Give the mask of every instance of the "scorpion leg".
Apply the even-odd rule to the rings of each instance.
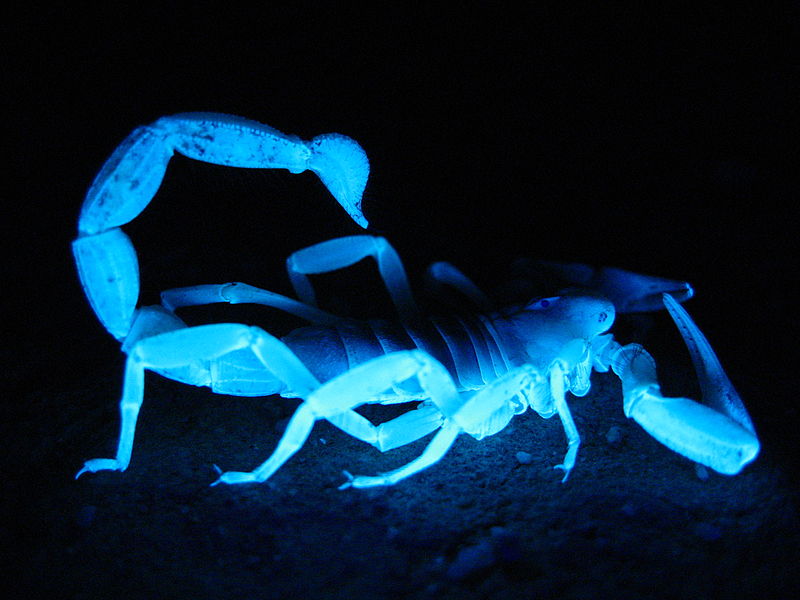
[[[525,259],[519,259],[514,265],[514,271],[527,279],[537,282],[546,290],[551,290],[566,286],[575,286],[598,291],[614,303],[617,313],[650,312],[663,309],[662,294],[668,293],[680,302],[687,300],[695,294],[690,284],[686,282],[640,274],[613,267],[594,268],[584,264]]]
[[[340,375],[302,396],[305,400],[296,410],[274,452],[265,462],[251,472],[223,472],[215,483],[232,483],[263,482],[282,466],[306,441],[317,419],[327,419],[347,432],[356,432],[361,439],[370,438],[375,432],[375,428],[363,417],[352,410],[363,404],[378,402],[382,393],[416,374],[419,364],[415,354],[419,352],[402,351],[377,358],[362,364]],[[425,435],[434,429],[430,419],[422,419],[415,439]]]
[[[361,488],[394,484],[434,464],[443,457],[461,432],[467,433],[478,439],[494,434],[503,429],[515,414],[519,414],[527,408],[527,404],[519,400],[520,395],[532,380],[532,374],[527,367],[515,369],[494,381],[475,394],[458,394],[452,379],[444,367],[428,354],[418,351],[413,351],[408,354],[413,355],[418,364],[416,374],[422,387],[430,396],[430,402],[437,407],[444,419],[441,429],[434,437],[419,457],[394,470],[374,476],[353,476],[345,471],[348,480],[339,489],[351,487]]]
[[[313,306],[317,305],[315,294],[308,275],[324,273],[347,267],[369,256],[376,260],[380,274],[395,306],[403,322],[420,320],[420,312],[412,293],[401,259],[389,242],[381,237],[361,235],[337,238],[316,244],[293,253],[287,260],[287,271],[295,291],[302,302]]]
[[[248,303],[273,307],[302,318],[314,324],[323,325],[335,325],[341,322],[341,318],[318,308],[298,301],[283,295],[239,282],[220,284],[210,284],[170,289],[161,293],[162,305],[171,311],[181,307],[203,305],[217,303],[228,303],[233,304]]]
[[[438,409],[432,405],[423,402],[419,407],[380,425],[376,426],[363,416],[352,410],[348,410],[327,416],[326,420],[346,433],[371,445],[383,452],[411,443],[442,427],[443,419]],[[319,417],[307,403],[302,403],[288,423],[284,434],[272,456],[252,472],[220,472],[220,479],[212,484],[229,483],[263,482],[273,474],[305,443],[316,421]],[[369,403],[361,401],[353,399],[360,404]]]
[[[554,406],[561,421],[567,438],[568,446],[567,452],[562,463],[553,467],[564,471],[564,476],[561,483],[566,482],[575,464],[580,443],[580,437],[571,414],[569,407],[566,401],[565,380],[565,374],[560,365],[556,364],[551,368],[550,375],[550,389],[554,402]]]
[[[94,472],[102,470],[125,470],[130,462],[137,419],[143,400],[145,369],[172,369],[188,366],[198,361],[211,361],[234,351],[250,347],[259,357],[269,351],[269,360],[262,360],[269,370],[279,374],[293,391],[303,394],[317,386],[318,382],[280,341],[258,328],[237,324],[213,324],[182,329],[142,339],[134,344],[127,358],[122,398],[120,403],[121,427],[116,458],[102,458],[89,460],[77,474],[76,478],[85,472]],[[207,373],[207,379],[196,381],[196,385],[211,385],[211,376]],[[280,353],[281,346],[286,350]]]
[[[371,255],[376,260],[381,277],[398,312],[402,325],[417,347],[433,355],[441,356],[442,349],[436,340],[441,340],[430,320],[423,317],[411,291],[408,279],[400,257],[388,241],[381,237],[363,235],[332,239],[300,250],[292,254],[287,260],[287,271],[297,295],[304,303],[316,306],[315,294],[308,275],[328,272],[349,266]]]
[[[410,410],[395,418],[376,426],[367,419],[355,412],[349,411],[328,417],[327,420],[350,435],[370,444],[382,452],[394,449],[413,442],[440,428],[443,422],[442,414],[434,404],[426,401],[421,403],[414,409]]]
[[[376,476],[353,476],[345,470],[344,473],[348,480],[338,488],[343,490],[351,487],[361,488],[392,485],[438,462],[448,451],[457,437],[462,431],[458,425],[452,422],[445,422],[439,431],[425,449],[420,456],[403,466],[392,471]]]
[[[374,476],[352,476],[348,471],[344,472],[348,480],[338,489],[345,489],[351,487],[360,488],[391,485],[436,463],[445,455],[457,437],[463,430],[461,425],[452,417],[462,408],[465,402],[460,396],[452,379],[443,366],[427,353],[416,350],[399,352],[375,359],[360,366],[383,371],[391,364],[392,369],[402,364],[401,377],[397,382],[416,376],[422,389],[429,395],[431,404],[435,406],[444,420],[441,428],[418,458],[397,469]],[[355,369],[337,378],[330,383],[346,384]],[[354,377],[361,378],[360,372]]]
[[[481,311],[485,313],[491,312],[494,308],[492,301],[479,289],[477,285],[458,268],[448,262],[441,261],[430,264],[426,272],[429,286],[438,292],[444,284],[450,286],[461,292],[465,296]]]
[[[172,289],[161,293],[162,302],[166,308],[173,311],[179,307],[199,305],[222,302],[239,303],[251,303],[275,307],[317,324],[336,325],[342,318],[276,293],[235,282],[226,284],[211,284]],[[417,408],[380,425],[376,426],[360,415],[351,411],[329,417],[330,422],[352,436],[372,445],[382,452],[407,444],[426,435],[441,426],[441,415],[436,407],[428,403],[421,403]]]

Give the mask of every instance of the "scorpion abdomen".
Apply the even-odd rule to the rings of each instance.
[[[325,326],[315,325],[298,328],[281,339],[322,383],[347,371],[355,366],[394,351],[416,349],[416,345],[401,326],[384,321],[364,321],[344,319],[335,326]]]
[[[491,332],[485,320],[478,317],[430,317],[412,325],[382,320],[365,321],[346,319],[334,326],[309,326],[296,329],[281,339],[322,383],[364,362],[396,351],[420,349],[433,356],[450,372],[460,391],[480,389],[509,369],[497,339]]]

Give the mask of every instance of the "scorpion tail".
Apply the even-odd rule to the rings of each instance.
[[[361,204],[369,173],[369,164],[366,153],[355,140],[340,134],[325,134],[315,137],[310,143],[312,154],[308,163],[309,169],[316,173],[323,183],[356,223],[366,229],[369,224],[362,211]]]

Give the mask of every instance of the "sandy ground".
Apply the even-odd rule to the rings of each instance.
[[[229,469],[250,469],[269,455],[297,401],[278,398],[238,398],[221,396],[149,375],[132,464],[124,474],[107,473],[71,478],[84,459],[113,451],[117,425],[115,402],[120,383],[114,372],[119,363],[91,383],[28,392],[13,448],[24,455],[27,468],[11,479],[13,557],[20,565],[15,581],[21,591],[50,598],[112,598],[124,590],[127,598],[665,598],[793,598],[800,530],[782,457],[768,444],[756,462],[735,478],[708,472],[662,447],[620,412],[618,383],[613,377],[595,374],[592,393],[570,401],[583,441],[576,469],[565,485],[550,467],[561,459],[565,441],[559,423],[530,413],[518,417],[502,433],[479,442],[462,436],[441,462],[415,477],[387,489],[339,491],[343,469],[366,474],[387,470],[418,456],[426,440],[382,455],[321,421],[302,450],[264,485],[208,487],[215,477],[213,463]],[[397,407],[376,407],[366,414],[377,421],[388,418]]]

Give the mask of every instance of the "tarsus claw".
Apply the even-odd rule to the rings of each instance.
[[[558,470],[560,470],[559,469],[564,471],[564,476],[562,479],[562,483],[566,482],[569,476],[571,471],[571,467],[568,467],[562,463],[562,464],[555,465],[554,464],[553,469]]]
[[[344,469],[342,472],[345,477],[346,477],[347,481],[338,487],[339,490],[344,490],[352,487],[352,483],[355,478],[351,473]]]
[[[218,479],[210,484],[210,486],[215,486],[221,483],[232,484],[251,483],[258,482],[258,480],[253,472],[242,472],[232,471],[224,472],[216,465],[212,465],[219,475]]]
[[[120,468],[119,463],[116,459],[100,458],[96,459],[87,460],[84,465],[75,476],[77,480],[83,473],[88,472],[94,473],[103,470],[125,470]]]
[[[223,472],[219,466],[215,464],[211,465],[216,472],[218,476],[218,478],[210,484],[210,488],[211,487],[215,486],[222,482],[222,476]]]

